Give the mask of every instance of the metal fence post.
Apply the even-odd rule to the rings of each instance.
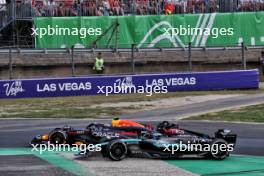
[[[190,73],[192,70],[192,66],[191,53],[191,48],[192,50],[191,46],[191,42],[189,42],[188,49],[188,61],[189,69]]]
[[[8,66],[9,64],[9,70],[8,68],[9,72],[9,79],[13,79],[13,65],[12,56],[12,52],[11,48],[9,48],[9,52],[8,57],[9,55],[9,61]]]
[[[72,46],[71,51],[71,67],[72,73],[72,77],[75,77],[75,70],[74,57],[74,46]]]
[[[135,44],[132,44],[131,51],[131,71],[134,75],[135,71],[135,67],[134,56],[134,50]]]
[[[9,49],[9,78],[10,80],[13,79],[13,69],[12,56],[12,51],[10,47]]]
[[[132,7],[132,15],[136,15],[135,1],[136,0],[133,0],[131,5]]]
[[[242,51],[242,61],[243,69],[246,70],[247,69],[247,65],[245,57],[245,46],[243,41],[241,44],[242,49],[241,47]]]

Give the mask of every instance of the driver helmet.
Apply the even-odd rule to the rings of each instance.
[[[116,117],[117,118],[113,118],[112,121],[112,126],[114,127],[118,127],[119,125],[120,119]]]

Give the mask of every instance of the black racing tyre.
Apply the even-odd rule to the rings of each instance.
[[[61,131],[59,130],[55,130],[51,132],[49,136],[49,140],[51,144],[65,144],[67,139],[66,138],[65,134]]]
[[[209,154],[209,156],[211,159],[218,160],[222,160],[229,156],[228,145],[227,141],[226,141],[222,139],[214,139],[211,144],[211,150]],[[213,146],[216,146],[218,147],[218,151],[214,151],[212,150]],[[222,145],[223,147],[225,144],[226,148],[225,150],[220,150],[220,146]],[[213,147],[215,148],[217,147]]]
[[[117,140],[115,141],[113,141],[109,143],[106,149],[107,154],[110,159],[114,161],[119,161],[125,158],[127,154],[127,146],[124,142]]]

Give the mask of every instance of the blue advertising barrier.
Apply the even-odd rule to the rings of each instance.
[[[161,93],[181,91],[198,91],[213,90],[236,89],[257,89],[259,86],[259,73],[257,69],[253,70],[220,71],[210,72],[198,72],[178,73],[156,74],[121,75],[111,76],[92,76],[68,78],[70,77],[62,78],[32,79],[10,80],[4,80],[0,81],[0,98],[20,98],[43,97],[73,96],[105,94],[106,95],[120,93],[144,93],[151,95],[151,91],[154,93]]]

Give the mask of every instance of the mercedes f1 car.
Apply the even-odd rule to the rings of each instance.
[[[208,135],[184,129],[179,128],[179,126],[165,121],[157,125],[156,129],[149,125],[143,125],[132,121],[124,120],[114,119],[112,125],[96,123],[91,123],[84,129],[75,129],[67,126],[63,128],[56,128],[47,135],[37,136],[32,140],[32,143],[41,143],[49,141],[54,144],[62,144],[66,143],[73,144],[100,144],[102,149],[101,152],[104,157],[108,157],[114,161],[118,161],[130,156],[136,156],[152,158],[167,159],[181,158],[182,157],[191,156],[221,160],[227,157],[234,147],[236,142],[237,135],[230,132],[230,130],[220,129],[214,134],[216,135],[212,137]],[[83,156],[89,156],[91,152],[87,151],[82,151],[76,155]]]

